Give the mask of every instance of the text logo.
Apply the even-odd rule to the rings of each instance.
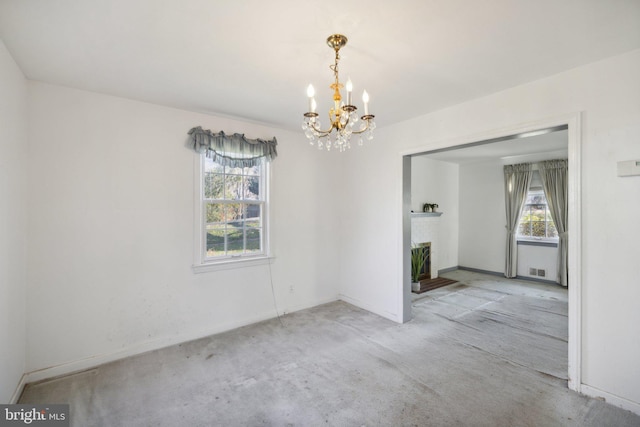
[[[16,404],[10,405],[4,404],[0,404],[0,427],[28,426],[47,427],[69,427],[69,404],[52,404],[48,405],[40,404]]]

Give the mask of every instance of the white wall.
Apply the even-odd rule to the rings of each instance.
[[[7,403],[18,396],[14,396],[25,368],[26,354],[26,270],[27,256],[26,235],[27,227],[26,216],[27,152],[27,81],[0,39],[0,347],[0,402]]]
[[[392,319],[401,319],[402,254],[402,153],[414,153],[481,139],[498,131],[582,111],[582,263],[582,380],[591,394],[601,394],[627,403],[640,413],[640,371],[636,368],[640,355],[640,342],[637,338],[637,326],[640,322],[640,290],[636,268],[638,252],[636,245],[640,231],[640,223],[637,218],[640,207],[640,177],[617,178],[616,161],[640,159],[640,64],[640,50],[631,52],[443,110],[392,126],[380,126],[375,139],[365,149],[348,152],[345,161],[367,165],[366,171],[362,168],[343,177],[346,187],[341,201],[342,231],[345,235],[342,250],[341,292],[346,299]],[[363,211],[360,206],[376,206]]]
[[[31,179],[29,187],[29,245],[30,249],[27,371],[42,371],[30,375],[30,380],[83,368],[115,358],[206,335],[275,316],[268,265],[197,274],[193,274],[193,178],[195,153],[186,147],[188,129],[200,125],[208,130],[245,133],[250,138],[278,138],[280,155],[272,164],[272,203],[273,283],[280,312],[300,309],[337,299],[336,221],[330,197],[336,186],[332,175],[324,173],[331,168],[332,157],[320,155],[306,144],[303,135],[297,133],[35,82],[29,82],[29,147]]]
[[[444,269],[458,266],[458,225],[459,217],[458,194],[458,165],[451,163],[430,159],[422,156],[411,157],[411,204],[413,212],[421,212],[424,203],[435,203],[439,205],[437,212],[444,212],[439,221],[439,228],[438,269]]]
[[[460,165],[460,225],[459,258],[460,266],[485,270],[495,272],[503,272],[505,265],[505,244],[506,240],[504,186],[503,163],[498,159],[462,165]]]

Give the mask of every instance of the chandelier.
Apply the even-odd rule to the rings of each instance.
[[[329,86],[333,91],[334,106],[329,110],[329,118],[330,124],[327,130],[322,130],[320,121],[316,110],[315,91],[311,83],[307,89],[307,95],[309,99],[309,111],[305,113],[302,127],[311,145],[317,144],[318,149],[324,149],[328,151],[334,148],[341,152],[351,147],[351,135],[359,135],[358,145],[363,145],[363,139],[372,140],[375,127],[374,115],[369,114],[368,108],[369,96],[365,90],[362,97],[364,108],[364,115],[358,118],[357,107],[352,104],[352,97],[353,85],[349,78],[346,83],[347,100],[345,105],[340,90],[344,86],[340,83],[338,65],[340,59],[339,50],[346,45],[347,39],[344,35],[334,34],[327,38],[327,43],[335,52],[335,64],[328,67],[334,72],[334,82]]]

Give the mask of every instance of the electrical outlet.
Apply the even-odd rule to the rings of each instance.
[[[542,269],[538,269],[537,271],[537,275],[540,277],[545,277],[546,275],[546,270]]]
[[[294,293],[294,287],[292,284],[289,289],[290,293]]]
[[[537,271],[539,271],[535,268],[529,268],[529,275],[534,276],[536,276],[537,275]]]

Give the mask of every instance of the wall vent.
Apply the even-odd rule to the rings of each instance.
[[[537,271],[539,271],[535,268],[529,268],[529,275],[534,276],[536,276],[537,275]]]
[[[537,275],[540,277],[545,277],[546,275],[546,270],[542,269],[537,269]]]

